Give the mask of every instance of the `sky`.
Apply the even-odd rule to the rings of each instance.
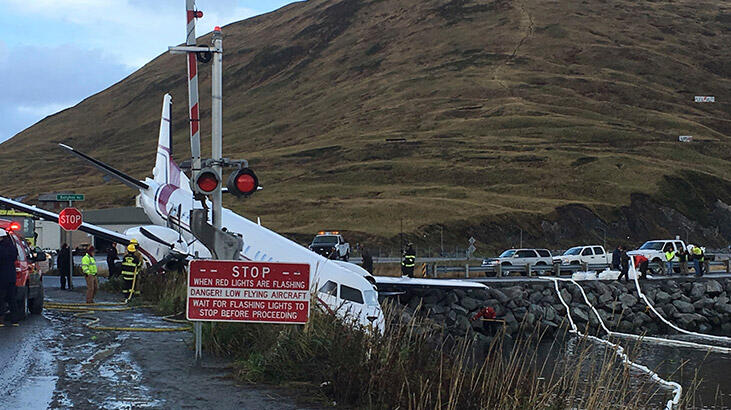
[[[0,0],[0,109],[0,142],[4,141],[49,115],[69,107],[119,81],[165,51],[170,46],[185,42],[185,0]],[[198,36],[210,32],[213,28],[274,10],[292,2],[291,0],[196,0],[197,9],[204,12],[204,17],[198,20],[196,30]]]

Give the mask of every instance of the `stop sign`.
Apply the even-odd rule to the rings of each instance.
[[[74,231],[78,229],[82,223],[82,215],[78,209],[74,208],[65,208],[59,213],[58,222],[63,229],[67,231]]]

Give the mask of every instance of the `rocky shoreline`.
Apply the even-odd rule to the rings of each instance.
[[[490,283],[489,289],[449,290],[434,289],[412,290],[398,297],[398,302],[404,307],[403,314],[407,320],[414,314],[423,315],[443,326],[448,333],[455,337],[471,337],[478,342],[488,343],[493,335],[504,328],[506,334],[512,336],[522,333],[532,333],[539,329],[549,335],[568,327],[566,309],[557,296],[554,284],[549,281],[526,281],[515,283]],[[680,280],[657,280],[640,282],[643,291],[658,312],[675,325],[687,330],[710,334],[731,336],[731,279],[705,279],[689,278]],[[587,280],[579,282],[606,325],[612,331],[652,336],[673,334],[678,333],[662,322],[645,304],[639,297],[633,282]],[[559,282],[559,289],[564,300],[570,307],[573,320],[579,328],[594,334],[600,333],[599,323],[577,286],[570,282]],[[495,320],[486,321],[476,317],[482,308],[490,307],[496,312]]]

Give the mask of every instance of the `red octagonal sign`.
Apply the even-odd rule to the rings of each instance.
[[[78,209],[74,208],[64,208],[59,214],[58,223],[64,230],[69,231],[74,231],[78,229],[82,224],[82,215]]]

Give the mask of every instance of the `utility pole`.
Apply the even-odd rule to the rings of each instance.
[[[444,257],[444,251],[443,234],[443,225],[440,225],[440,256]]]
[[[523,231],[521,227],[520,232],[519,248],[522,248],[523,246]]]

